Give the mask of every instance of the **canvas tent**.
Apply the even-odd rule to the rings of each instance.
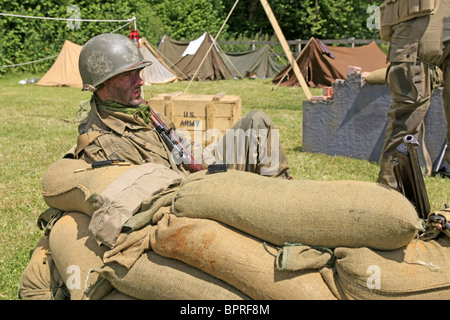
[[[169,67],[176,72],[179,77],[184,80],[191,79],[195,76],[195,80],[219,80],[232,78],[232,75],[219,53],[218,49],[215,45],[209,50],[213,41],[211,35],[206,32],[198,39],[191,41],[178,41],[165,36],[161,40],[158,46],[158,51]],[[203,60],[203,64],[199,67]]]
[[[66,39],[60,53],[52,66],[42,78],[38,81],[37,85],[42,86],[65,86],[82,88],[82,80],[79,71],[78,62],[82,46],[76,44]],[[145,85],[173,82],[178,80],[176,73],[170,69],[159,55],[145,38],[140,39],[140,49],[145,59],[152,61],[152,65],[142,70],[141,76]]]
[[[151,45],[145,38],[141,38],[139,42],[140,44],[140,50],[144,57],[144,59],[152,62],[152,65],[142,70],[141,75],[145,85],[158,84],[164,83],[175,82],[178,80],[178,76],[176,74],[164,61],[156,51]]]
[[[255,73],[257,78],[274,78],[284,67],[278,59],[277,55],[272,51],[268,45],[266,45],[256,50],[240,53],[228,53],[220,52],[223,60],[234,77],[245,77],[247,72],[251,72]]]
[[[77,87],[82,88],[82,82],[78,67],[78,61],[82,46],[76,44],[68,40],[66,40],[55,62],[42,78],[37,83],[38,86],[60,86]]]
[[[360,67],[362,72],[371,72],[386,67],[386,56],[382,50],[373,42],[367,45],[356,47],[328,47],[321,41],[312,37],[307,44],[296,58],[297,63],[303,76],[310,87],[325,87],[330,86],[337,79],[347,79],[348,67],[353,66]],[[289,65],[283,70],[273,79],[273,83],[285,86],[299,86],[298,81]]]

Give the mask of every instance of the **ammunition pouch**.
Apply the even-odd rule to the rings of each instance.
[[[393,27],[398,24],[416,18],[436,13],[440,0],[385,0],[380,7],[380,36],[383,41],[391,41]]]

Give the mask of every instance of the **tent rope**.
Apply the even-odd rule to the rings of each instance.
[[[127,26],[131,25],[131,22],[132,21],[128,22],[122,26],[110,32],[111,33],[115,33],[119,30]]]
[[[167,63],[170,69],[176,69],[177,72],[187,78],[189,77],[187,75],[183,73],[183,71],[179,68],[171,61],[157,48],[155,48],[152,46],[155,50]]]
[[[39,59],[27,62],[15,64],[7,65],[1,65],[0,68],[15,67],[30,64],[40,62],[54,58],[59,56],[59,54],[55,55]],[[132,20],[134,20],[134,18],[132,19],[129,20],[131,21],[125,20],[115,20],[118,21],[128,21],[127,23],[120,27],[110,32],[110,33],[114,33],[123,28],[131,24]],[[0,15],[8,15],[10,14],[6,14],[0,13]],[[73,19],[66,19],[69,20],[75,20]],[[97,20],[100,21],[106,21],[104,20]],[[29,16],[24,16],[27,17],[31,17]]]
[[[7,16],[24,18],[41,19],[50,20],[71,21],[75,21],[96,22],[123,22],[125,21],[130,22],[136,19],[134,18],[136,17],[130,18],[132,19],[120,20],[102,20],[88,19],[68,18],[58,18],[48,17],[30,16],[14,14],[2,13],[0,13],[1,16]]]
[[[219,45],[217,43],[217,46],[219,49],[223,54],[234,69],[239,75],[244,81],[245,79],[242,75],[237,68],[230,59],[229,57]]]
[[[208,50],[203,59],[199,65],[194,75],[191,79],[186,88],[184,92],[185,95],[192,82],[196,77],[201,67],[206,59],[206,58],[214,45],[216,44],[216,41],[222,31],[228,20],[235,8],[239,1],[240,0],[236,0],[228,15],[225,20],[217,34]]]
[[[292,69],[293,68],[292,64],[289,64],[289,66],[283,74],[282,76],[276,85],[272,89],[272,91],[275,91],[279,85],[283,82],[286,76],[288,76],[289,73]],[[299,61],[302,55],[305,50],[302,50],[299,54],[295,60],[295,62],[296,64],[298,60]],[[305,48],[309,45],[312,40],[311,38],[307,43],[305,47]]]
[[[5,65],[0,66],[0,68],[13,67],[24,65],[30,64],[43,61],[46,60],[54,58],[60,55],[58,54],[56,55],[55,55],[40,59],[28,62],[22,63],[17,64]]]

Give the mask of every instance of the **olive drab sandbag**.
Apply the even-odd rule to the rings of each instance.
[[[412,204],[397,191],[375,183],[355,181],[312,181],[273,179],[246,172],[230,170],[226,172],[211,174],[200,172],[188,176],[180,185],[172,205],[171,212],[180,217],[202,218],[216,220],[260,239],[279,246],[289,243],[299,243],[310,245],[329,247],[368,247],[381,250],[389,250],[396,249],[408,244],[417,233],[421,222]]]
[[[141,255],[131,268],[129,269],[116,262],[108,263],[101,268],[95,269],[95,272],[107,280],[118,290],[122,293],[135,298],[145,300],[248,300],[248,297],[228,284],[178,260],[165,258],[152,251],[148,251]]]
[[[336,263],[335,267],[337,280],[348,299],[359,299],[364,300],[375,299],[384,300],[388,299],[437,300],[450,300],[450,239],[446,237],[441,237],[435,240],[425,241],[415,238],[406,247],[389,251],[378,251],[367,248],[336,248],[334,252],[336,257]]]
[[[264,300],[291,300],[300,299],[323,300],[337,300],[332,293],[317,270],[287,271],[280,271],[275,268],[275,259],[272,252],[276,252],[276,249],[260,240],[212,220],[204,219],[180,218],[170,214],[164,214],[157,224],[158,227],[151,237],[151,246],[153,251],[159,255],[178,260],[192,266],[228,283],[253,299]]]

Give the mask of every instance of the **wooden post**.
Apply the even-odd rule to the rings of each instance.
[[[294,56],[291,51],[282,31],[278,24],[278,23],[269,5],[267,0],[260,0],[276,34],[290,63],[293,68],[295,74],[308,100],[311,100],[312,95],[300,70],[298,66]]]

